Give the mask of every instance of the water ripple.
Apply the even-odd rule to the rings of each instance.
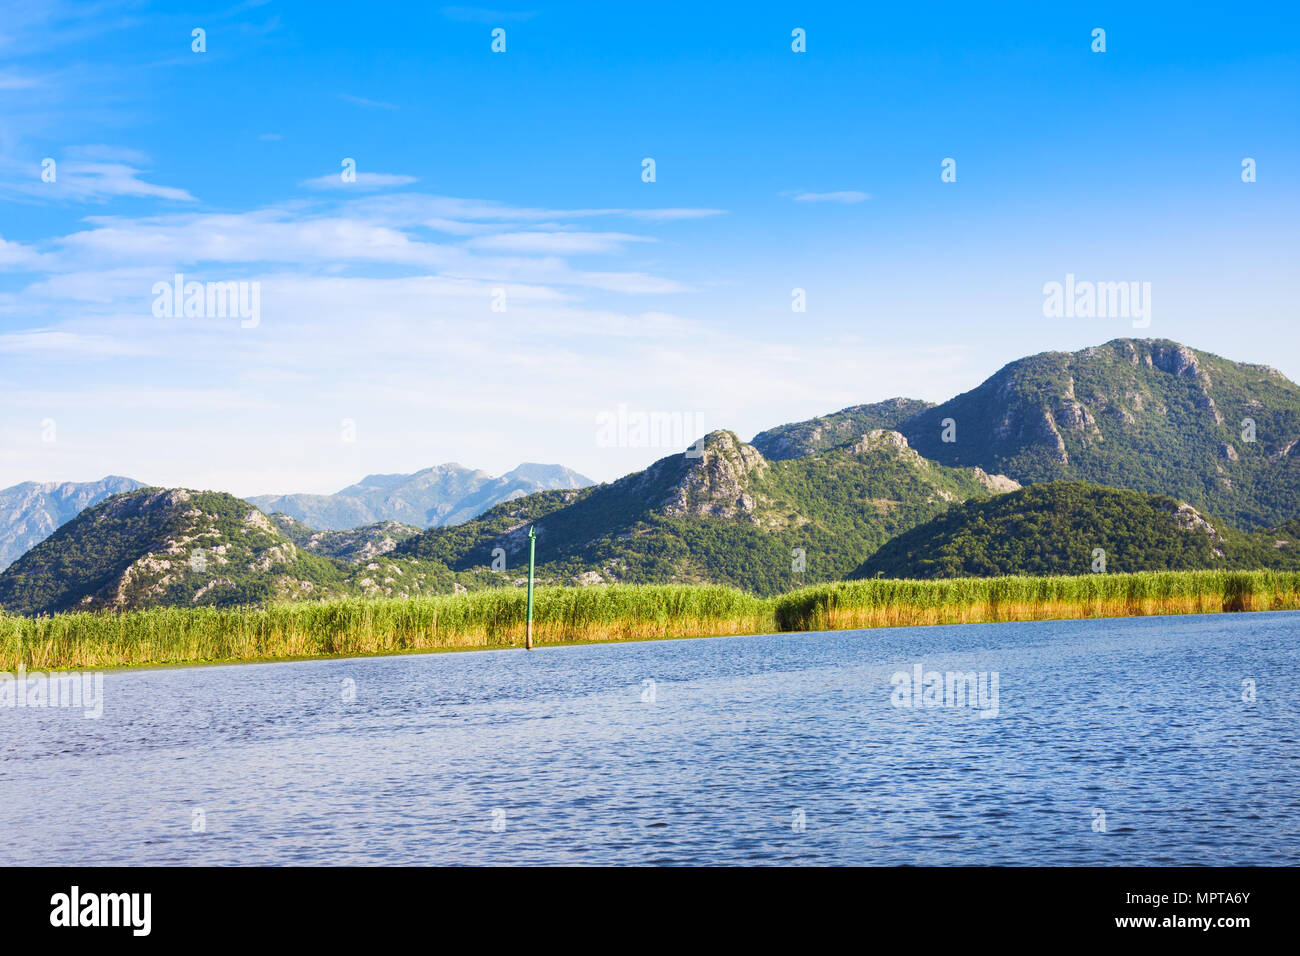
[[[816,633],[495,652],[110,673],[105,678],[105,710],[99,721],[61,710],[0,709],[0,862],[14,864],[435,864],[439,863],[684,864],[1294,864],[1300,838],[1294,812],[1300,804],[1298,612]],[[925,670],[999,673],[999,716],[985,719],[970,708],[906,709],[891,704],[891,675],[920,663]],[[1244,679],[1256,681],[1257,700],[1242,700]]]

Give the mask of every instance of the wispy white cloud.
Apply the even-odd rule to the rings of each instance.
[[[77,146],[67,148],[62,154],[48,157],[53,160],[53,181],[45,182],[45,163],[5,163],[0,181],[0,196],[45,201],[103,202],[118,197],[154,198],[180,202],[195,202],[195,197],[186,189],[164,185],[146,180],[148,158],[135,150],[105,146]]]
[[[472,222],[466,222],[450,219],[434,217],[422,221],[418,224],[433,231],[456,236],[476,236],[489,234],[502,228],[501,224],[494,223]]]
[[[400,109],[397,105],[387,102],[374,100],[349,94],[339,93],[338,98],[350,103],[367,108],[389,110],[394,111]]]
[[[805,191],[793,193],[793,199],[798,202],[854,204],[862,202],[871,198],[868,194],[858,191],[842,191],[818,193]]]
[[[21,73],[13,70],[0,71],[0,92],[6,92],[32,89],[41,85],[42,81],[34,75]]]
[[[139,167],[147,167],[151,160],[146,153],[137,149],[118,145],[102,144],[72,145],[65,150],[64,155],[66,159],[89,162],[121,163]]]
[[[143,351],[137,343],[119,337],[115,338],[103,335],[90,335],[51,329],[33,329],[15,333],[0,333],[0,354],[83,356],[105,357],[139,354]]]
[[[342,179],[341,173],[331,173],[304,181],[302,185],[315,189],[338,189],[371,190],[408,185],[418,182],[418,178],[410,175],[363,172],[356,172],[354,181],[348,183]]]
[[[44,256],[33,247],[16,241],[9,241],[0,236],[0,270],[37,271],[56,265],[56,260],[52,257]]]
[[[0,293],[0,394],[32,421],[56,417],[61,441],[44,447],[34,427],[18,429],[0,453],[0,479],[31,477],[34,462],[63,477],[102,467],[169,483],[253,493],[345,484],[402,451],[390,431],[399,427],[428,460],[457,457],[496,465],[488,447],[521,427],[517,402],[502,384],[528,375],[535,383],[536,404],[524,416],[552,436],[519,457],[574,457],[553,441],[557,429],[576,427],[581,449],[592,427],[587,411],[574,426],[564,408],[596,409],[640,388],[618,370],[635,365],[666,389],[693,387],[671,368],[693,349],[726,348],[703,323],[656,311],[611,309],[610,296],[668,296],[692,291],[690,283],[620,259],[656,243],[672,223],[719,211],[539,208],[418,194],[319,197],[233,213],[186,210],[146,216],[98,215],[36,244],[0,240],[8,289],[28,275],[23,287]],[[191,281],[256,281],[260,286],[261,322],[252,330],[218,318],[159,318],[153,314],[154,285],[178,272]],[[382,447],[335,457],[337,419],[354,416]],[[637,224],[644,228],[581,229],[595,217]],[[143,157],[91,151],[80,161],[139,160]],[[281,441],[268,441],[267,414],[275,415]],[[605,478],[618,465],[588,461]],[[507,309],[493,309],[503,292]]]
[[[135,0],[100,0],[94,3],[86,3],[75,0],[8,0],[0,10],[0,52],[8,56],[37,53],[61,46],[73,45],[133,23],[132,13],[139,7]]]
[[[259,36],[265,36],[273,33],[279,29],[281,25],[281,19],[279,15],[274,15],[261,24],[257,24],[246,22],[242,22],[237,25],[240,32],[246,35]]]
[[[97,163],[73,161],[59,165],[57,182],[50,184],[53,197],[64,199],[99,201],[120,196],[157,198],[183,202],[195,202],[195,198],[188,190],[148,182],[142,179],[143,170],[123,163]]]
[[[563,231],[529,231],[525,232],[501,232],[472,238],[465,244],[468,248],[488,250],[558,255],[592,254],[617,252],[630,243],[655,242],[654,238],[621,233],[569,232]]]
[[[330,268],[395,268],[459,277],[631,292],[679,292],[688,287],[679,281],[638,270],[574,270],[567,262],[568,256],[621,256],[631,246],[657,243],[659,237],[625,231],[588,231],[575,228],[570,218],[619,215],[619,210],[537,210],[418,194],[404,194],[397,203],[394,197],[366,196],[341,202],[303,201],[237,213],[177,213],[143,217],[87,216],[82,229],[43,241],[40,250],[11,242],[0,248],[0,262],[12,271],[48,272],[47,282],[73,283],[75,276],[118,274],[141,268],[165,271],[199,264],[264,268],[279,262],[309,272]],[[458,219],[429,215],[448,211]]]
[[[671,221],[707,218],[724,214],[725,210],[705,208],[663,208],[659,209],[628,209],[590,210],[585,213],[591,215],[619,215],[651,221]]]
[[[704,219],[725,215],[727,210],[702,207],[656,207],[640,208],[618,207],[561,209],[517,206],[493,200],[469,199],[425,194],[404,196],[375,196],[360,200],[352,207],[358,214],[379,216],[392,223],[414,224],[427,220],[456,221],[493,221],[507,223],[530,223],[573,220],[600,217],[626,218],[650,222],[671,222]]]
[[[570,280],[591,288],[624,294],[642,295],[647,294],[669,294],[689,291],[691,286],[676,280],[635,272],[584,272],[578,274]],[[556,281],[565,282],[564,276],[557,276]]]

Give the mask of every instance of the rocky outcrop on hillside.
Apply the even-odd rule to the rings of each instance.
[[[898,397],[876,403],[852,406],[835,413],[806,421],[788,424],[764,431],[755,436],[751,443],[768,461],[779,461],[803,456],[843,445],[859,436],[876,429],[896,429],[899,424],[923,410],[932,407],[932,403],[914,399]]]
[[[391,521],[380,522],[357,528],[338,531],[321,531],[310,528],[289,515],[278,513],[270,516],[278,530],[305,551],[353,564],[362,564],[389,553],[401,542],[419,533],[423,529]]]
[[[700,444],[700,457],[683,456],[688,465],[684,473],[672,485],[660,505],[662,512],[669,517],[704,517],[751,520],[757,503],[750,489],[750,477],[767,471],[768,463],[754,446],[742,443],[731,431],[716,431],[706,436]],[[662,463],[656,463],[650,470],[662,469]]]

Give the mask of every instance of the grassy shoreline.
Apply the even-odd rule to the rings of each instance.
[[[1054,577],[969,578],[930,581],[872,580],[814,585],[773,598],[759,598],[731,588],[697,585],[618,585],[582,588],[542,588],[537,591],[534,637],[539,646],[800,631],[1244,611],[1300,609],[1300,572],[1187,571]],[[235,609],[167,608],[115,613],[71,613],[38,618],[0,616],[0,671],[77,669],[280,661],[441,651],[522,647],[526,598],[522,589],[496,589],[453,596],[373,600],[356,599]]]

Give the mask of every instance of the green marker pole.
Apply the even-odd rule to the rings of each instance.
[[[529,566],[527,592],[526,650],[532,650],[533,616],[536,530],[535,526],[531,526],[528,534],[529,542]]]

